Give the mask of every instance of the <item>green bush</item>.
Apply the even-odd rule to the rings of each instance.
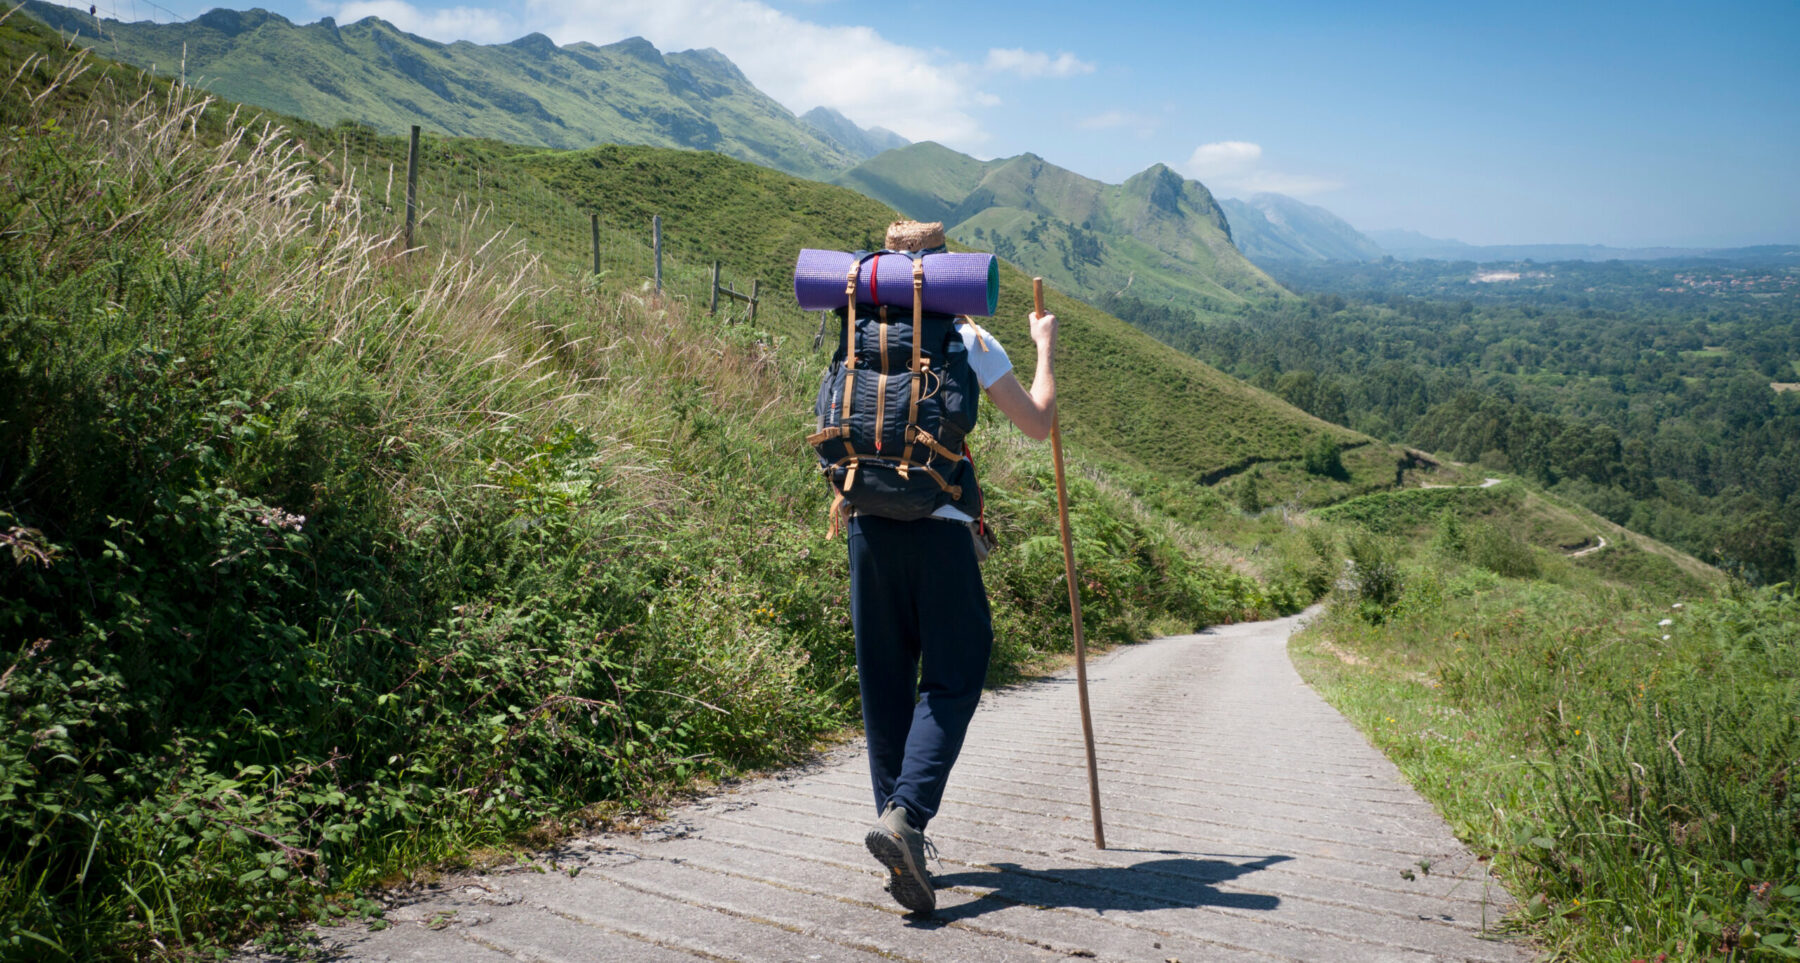
[[[1515,578],[1537,578],[1542,570],[1533,549],[1526,541],[1504,528],[1490,523],[1480,523],[1469,528],[1463,555],[1467,560],[1504,577]]]
[[[1366,622],[1378,625],[1390,615],[1404,588],[1405,580],[1392,545],[1378,537],[1359,532],[1350,536],[1347,545],[1348,555],[1352,564],[1350,573],[1352,598],[1358,615]]]
[[[1342,481],[1348,479],[1348,474],[1342,462],[1340,450],[1335,440],[1328,436],[1321,436],[1308,447],[1302,461],[1305,471],[1310,474]]]
[[[1236,504],[1242,512],[1253,515],[1262,511],[1265,507],[1260,490],[1260,472],[1253,468],[1236,484],[1234,495]]]

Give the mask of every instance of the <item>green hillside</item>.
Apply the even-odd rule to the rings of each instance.
[[[958,214],[960,206],[979,186],[990,165],[928,140],[886,152],[834,177],[833,181],[875,198],[912,218],[954,225],[962,219]]]
[[[436,133],[572,149],[613,142],[715,151],[803,176],[824,178],[864,157],[823,134],[754,87],[726,57],[711,49],[662,54],[640,37],[602,46],[583,42],[560,47],[540,33],[497,45],[443,44],[407,33],[374,16],[340,27],[329,17],[301,26],[269,11],[215,9],[183,24],[99,20],[67,7],[29,0],[24,10],[108,57],[172,75],[185,68],[185,76],[223,97],[324,125],[350,120],[390,134],[405,133],[413,123]]]
[[[1343,446],[1368,442],[1363,436],[1319,420],[1183,354],[1078,299],[1051,290],[1047,304],[1062,320],[1064,372],[1058,382],[1067,436],[1107,460],[1190,481],[1212,482],[1256,463],[1298,460],[1319,437]],[[792,259],[802,246],[854,249],[875,247],[894,213],[885,206],[841,188],[801,180],[718,156],[647,148],[609,147],[580,152],[528,154],[519,162],[579,210],[592,208],[619,225],[643,225],[656,213],[664,216],[671,250],[739,265],[791,300]],[[1003,264],[998,314],[988,325],[1008,347],[1026,382],[1031,361],[1025,317],[1030,309],[1030,277]],[[785,333],[810,336],[811,317]],[[1394,459],[1381,477],[1392,478]]]
[[[1086,301],[1124,311],[1172,305],[1185,314],[1230,312],[1285,295],[1280,286],[1242,256],[1234,245],[1225,215],[1203,184],[1184,179],[1164,165],[1156,165],[1118,185],[1108,185],[1068,171],[1031,154],[983,162],[930,142],[882,153],[833,179],[918,219],[944,221],[951,236],[974,248],[991,251]]]

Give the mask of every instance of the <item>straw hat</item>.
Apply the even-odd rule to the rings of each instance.
[[[943,248],[946,243],[942,222],[920,222],[903,220],[893,222],[887,227],[885,249],[897,251],[929,251]]]

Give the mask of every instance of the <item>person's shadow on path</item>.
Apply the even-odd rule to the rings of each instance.
[[[1152,859],[1126,867],[1099,866],[1034,869],[1011,863],[994,863],[988,868],[932,876],[936,888],[972,887],[990,891],[964,903],[940,907],[931,917],[909,917],[916,926],[942,925],[1013,905],[1090,909],[1102,913],[1210,906],[1265,911],[1276,909],[1281,900],[1274,895],[1225,891],[1216,886],[1293,858],[1285,855],[1221,858],[1215,855],[1162,853],[1176,858]]]

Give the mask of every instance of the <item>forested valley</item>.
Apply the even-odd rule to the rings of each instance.
[[[1204,324],[1178,308],[1115,297],[1108,307],[1170,342],[1321,417],[1386,439],[1525,475],[1621,524],[1679,546],[1754,583],[1793,581],[1800,535],[1800,384],[1800,272],[1791,266],[1706,262],[1488,265],[1391,262],[1359,265],[1312,265],[1276,275],[1305,297],[1253,308],[1234,320]]]

